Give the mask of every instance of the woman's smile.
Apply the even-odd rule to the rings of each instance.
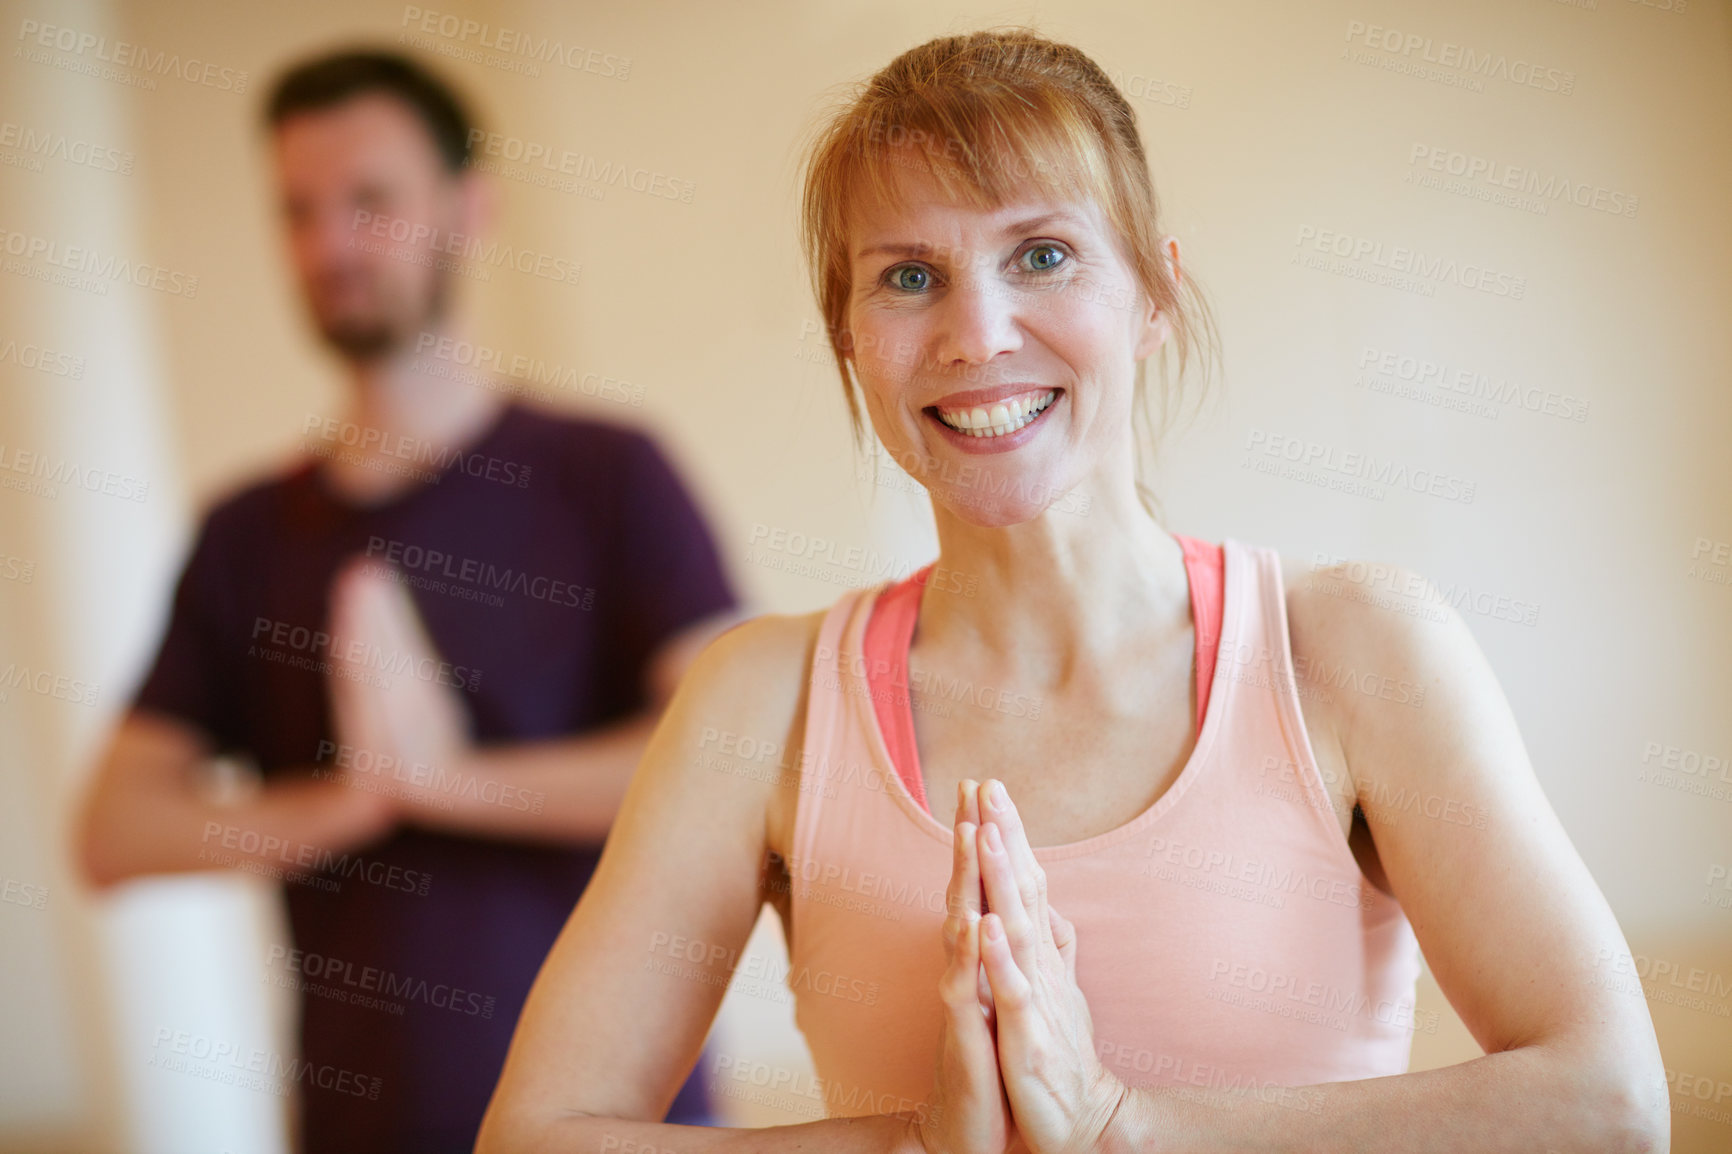
[[[1003,452],[1019,447],[1035,435],[1043,417],[1064,394],[1061,389],[1015,385],[989,390],[956,394],[924,409],[923,414],[941,431],[941,435],[965,451],[979,453]]]

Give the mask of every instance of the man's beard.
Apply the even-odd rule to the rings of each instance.
[[[370,361],[386,359],[408,345],[419,333],[435,329],[445,316],[449,293],[450,278],[444,270],[435,270],[433,282],[424,307],[415,318],[399,318],[384,314],[364,317],[345,316],[318,323],[324,342],[347,361]]]
[[[347,360],[360,361],[383,359],[396,349],[401,342],[402,336],[397,327],[385,321],[370,322],[344,320],[323,327],[322,332],[325,343]]]

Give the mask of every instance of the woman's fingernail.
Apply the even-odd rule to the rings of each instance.
[[[996,823],[987,823],[984,828],[987,847],[990,852],[999,853],[1003,851],[1002,839]]]
[[[996,810],[1007,809],[1009,801],[1007,792],[1001,781],[994,779],[988,788],[989,804]]]
[[[997,941],[1002,937],[1002,931],[1001,920],[995,916],[984,919],[984,932],[988,940]]]

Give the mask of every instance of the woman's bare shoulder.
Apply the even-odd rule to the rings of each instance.
[[[768,614],[748,619],[718,635],[695,659],[682,686],[709,707],[726,711],[741,721],[752,720],[781,730],[799,709],[825,611],[802,614]]]
[[[1450,646],[1459,644],[1466,631],[1437,588],[1422,575],[1394,563],[1316,558],[1310,562],[1282,559],[1289,629],[1297,677],[1301,682],[1314,681],[1351,692],[1319,694],[1319,699],[1339,703],[1348,715],[1389,702],[1417,707],[1424,701],[1426,668],[1444,659]]]
[[[1366,750],[1376,743],[1395,745],[1448,741],[1439,723],[1455,707],[1475,714],[1502,708],[1501,689],[1463,620],[1442,591],[1421,574],[1394,563],[1318,558],[1310,562],[1283,561],[1286,603],[1295,674],[1306,709],[1307,725],[1320,721],[1339,738],[1346,761],[1364,763]],[[1356,764],[1351,774],[1361,787],[1364,765]]]
[[[734,798],[753,797],[753,825],[761,813],[763,844],[775,853],[785,853],[792,835],[810,671],[825,611],[794,615],[765,615],[748,620],[716,637],[694,662],[669,708],[666,739],[680,747],[676,756],[690,767],[706,767],[712,785],[728,780],[739,788],[723,791]]]

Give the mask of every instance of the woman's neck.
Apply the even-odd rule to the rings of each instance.
[[[1119,655],[1184,630],[1189,624],[1189,593],[1180,546],[1144,508],[1129,478],[1090,490],[1086,511],[1076,512],[1065,502],[1056,502],[1034,520],[1006,527],[981,527],[941,508],[936,509],[941,565],[973,590],[970,595],[940,594],[922,598],[919,643],[970,651],[1032,687],[1057,688],[1070,680],[1077,668],[1112,669]]]

